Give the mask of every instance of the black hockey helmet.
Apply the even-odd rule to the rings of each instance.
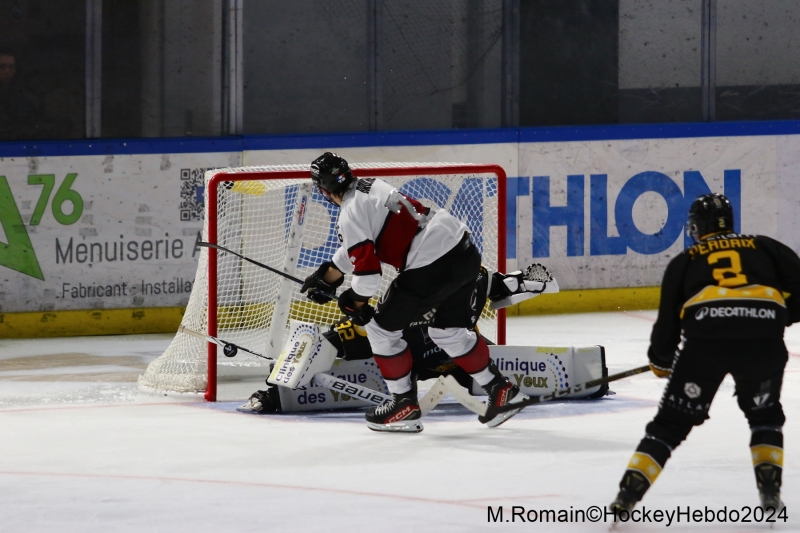
[[[312,181],[317,188],[328,198],[328,193],[337,195],[343,193],[355,179],[352,174],[346,160],[332,152],[326,152],[313,161],[310,168]]]
[[[691,205],[688,213],[687,230],[690,236],[696,241],[708,235],[721,232],[734,232],[734,215],[732,205],[728,198],[718,192],[697,197]]]

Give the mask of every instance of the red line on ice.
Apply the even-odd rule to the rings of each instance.
[[[39,476],[73,478],[94,479],[109,479],[141,481],[177,482],[202,483],[224,485],[234,485],[254,487],[283,489],[342,494],[363,497],[375,497],[427,503],[454,505],[468,507],[484,508],[484,505],[468,503],[474,500],[444,500],[413,496],[349,490],[345,489],[302,486],[257,482],[183,478],[177,477],[94,474],[56,472],[0,471],[0,475],[35,477]],[[540,497],[557,497],[560,495],[543,495]],[[504,498],[487,498],[484,500],[498,500]],[[528,495],[523,498],[537,497]]]

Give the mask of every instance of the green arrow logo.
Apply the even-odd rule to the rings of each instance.
[[[0,242],[0,265],[44,281],[44,277],[26,228],[24,224],[5,176],[0,176],[0,222],[8,242],[4,243]]]

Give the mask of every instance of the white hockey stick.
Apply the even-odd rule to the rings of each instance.
[[[440,376],[435,383],[426,393],[423,397],[419,399],[419,405],[422,416],[426,416],[442,399],[448,391],[446,384],[446,379],[444,376]]]
[[[312,380],[319,385],[326,388],[347,394],[354,398],[359,399],[378,406],[392,400],[392,397],[379,392],[324,373],[320,372],[313,375]],[[241,350],[252,355],[267,360],[274,361],[276,360],[219,338],[198,332],[181,325],[178,332],[194,336],[223,347],[223,353],[228,357],[234,357]],[[439,402],[447,391],[443,381],[444,377],[440,377],[437,381],[419,401],[420,409],[423,416],[427,415]]]
[[[486,413],[487,407],[485,403],[473,396],[463,387],[459,383],[453,376],[447,376],[446,378],[442,378],[445,389],[460,403],[466,408],[480,416],[484,416]]]

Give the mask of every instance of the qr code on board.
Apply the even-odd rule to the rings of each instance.
[[[195,169],[181,169],[181,186],[180,193],[181,197],[180,206],[180,221],[185,221],[203,220],[204,216],[204,177],[205,173],[210,168],[197,168]]]

